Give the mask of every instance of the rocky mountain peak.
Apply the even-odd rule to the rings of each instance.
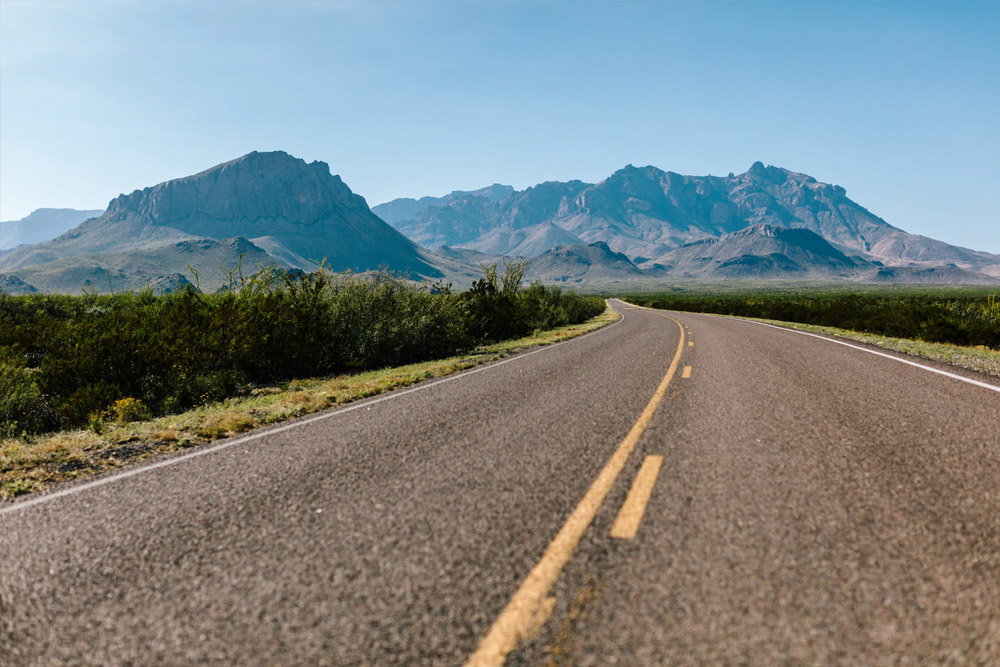
[[[770,165],[766,166],[760,161],[756,161],[751,166],[746,173],[746,176],[751,177],[758,180],[765,181],[775,184],[781,184],[785,182],[792,173],[784,169]]]
[[[237,221],[252,221],[264,219],[278,219],[300,223],[310,223],[324,218],[332,210],[368,211],[367,205],[362,197],[354,194],[338,176],[331,174],[327,164],[319,161],[309,163],[281,151],[263,152],[256,151],[188,177],[173,180],[117,197],[109,203],[108,211],[110,215],[134,213],[156,224],[172,226],[194,222],[210,225],[216,220]]]

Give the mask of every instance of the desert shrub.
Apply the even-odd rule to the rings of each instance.
[[[8,353],[0,353],[0,437],[8,438],[52,429],[59,425],[59,418],[43,395],[31,372],[21,360]]]
[[[265,271],[247,277],[234,270],[225,291],[207,295],[192,287],[173,294],[155,295],[148,291],[110,296],[0,295],[0,349],[7,349],[20,365],[9,372],[22,394],[50,409],[38,408],[30,429],[49,428],[60,422],[73,427],[118,419],[109,408],[129,399],[140,402],[152,415],[172,413],[286,380],[417,362],[456,354],[481,342],[499,340],[546,328],[579,322],[604,310],[602,299],[585,298],[537,285],[522,290],[523,265],[508,265],[502,273],[493,266],[469,293],[456,294],[439,286],[430,289],[382,272],[366,275],[336,274],[323,267],[313,273]]]
[[[474,282],[469,291],[463,295],[463,303],[466,315],[467,326],[471,336],[478,342],[487,342],[512,337],[525,330],[527,314],[519,308],[519,292],[524,273],[527,267],[527,262],[515,262],[505,264],[503,272],[500,272],[497,264],[482,267],[484,271],[484,277]]]
[[[145,420],[150,418],[151,414],[146,405],[139,399],[129,397],[116,400],[108,409],[107,413],[110,419],[118,423],[125,423]]]
[[[604,300],[596,297],[585,297],[571,293],[565,293],[558,287],[546,287],[537,282],[526,289],[520,287],[528,262],[515,262],[506,264],[501,272],[496,264],[484,267],[484,277],[473,284],[469,291],[462,295],[468,328],[471,335],[476,342],[490,342],[526,334],[535,331],[581,322],[601,313],[605,307]]]

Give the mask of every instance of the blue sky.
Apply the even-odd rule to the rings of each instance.
[[[116,194],[196,172],[253,150],[281,149],[308,160],[323,160],[372,205],[400,196],[436,195],[502,181],[521,188],[546,180],[600,180],[629,162],[692,174],[743,172],[757,159],[845,186],[849,196],[898,227],[962,245],[1000,253],[1000,2],[694,2],[516,2],[152,2],[0,0],[0,219],[16,219],[39,207],[101,208]]]

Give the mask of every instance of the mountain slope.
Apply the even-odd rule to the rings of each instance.
[[[831,278],[846,278],[873,265],[859,258],[849,257],[812,231],[805,229],[792,229],[763,224],[757,224],[717,238],[707,239],[682,246],[642,264],[643,269],[657,267],[678,278],[706,277],[710,278],[777,277],[790,277],[804,279]]]
[[[525,276],[530,281],[538,280],[545,282],[572,282],[605,283],[617,281],[642,279],[648,275],[635,266],[624,254],[614,252],[603,242],[584,245],[579,244],[552,249],[531,260]]]
[[[30,285],[41,292],[77,293],[82,290],[102,292],[117,292],[152,287],[156,291],[163,291],[189,282],[198,285],[203,291],[214,291],[229,284],[223,270],[231,270],[240,265],[246,276],[266,266],[277,265],[284,266],[271,255],[244,238],[223,239],[193,239],[154,248],[80,255],[20,268],[7,277]]]
[[[471,243],[464,244],[462,247],[487,254],[532,257],[538,256],[555,247],[584,244],[582,240],[564,229],[550,222],[543,222],[536,225],[521,228],[501,227],[495,228]]]
[[[14,221],[0,222],[0,250],[10,249],[19,245],[40,243],[50,240],[71,229],[85,220],[102,215],[103,210],[86,210],[41,208],[34,211],[22,219]]]

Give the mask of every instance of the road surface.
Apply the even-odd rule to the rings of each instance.
[[[591,335],[484,368],[118,473],[0,507],[0,663],[5,665],[96,664],[695,664],[703,663],[1000,664],[1000,395],[993,380],[958,370],[955,378],[820,338],[727,318],[636,309],[615,301],[625,318]]]

